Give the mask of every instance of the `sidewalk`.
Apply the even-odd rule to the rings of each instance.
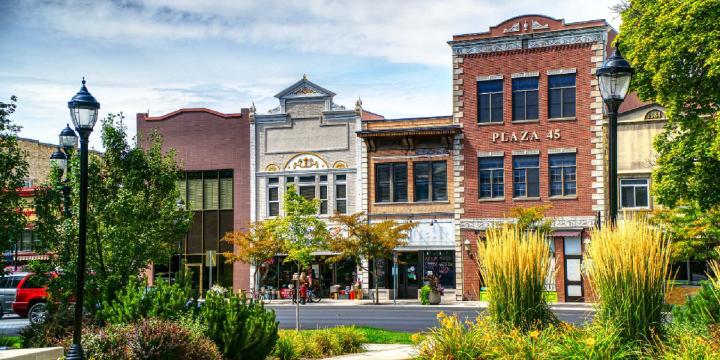
[[[444,300],[440,305],[422,305],[419,300],[411,299],[398,299],[395,305],[392,300],[381,300],[379,306],[387,307],[420,307],[430,309],[438,307],[447,308],[447,307],[468,308],[487,308],[488,303],[484,301],[448,301]],[[343,300],[323,299],[318,303],[311,303],[300,305],[304,307],[344,306],[378,306],[374,304],[372,300],[367,299],[359,300]],[[594,311],[594,304],[590,303],[549,303],[550,307],[554,310],[579,311]],[[269,307],[293,306],[295,305],[290,299],[282,299],[278,300],[273,300],[264,304]]]
[[[368,350],[363,353],[351,354],[328,358],[328,359],[349,360],[407,360],[411,359],[416,355],[415,351],[411,345],[397,344],[367,344],[363,346]]]

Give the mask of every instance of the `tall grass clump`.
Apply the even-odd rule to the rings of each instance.
[[[663,307],[665,294],[668,289],[670,250],[668,239],[659,228],[653,227],[644,218],[630,217],[613,226],[608,226],[602,229],[594,229],[591,233],[591,240],[587,253],[591,261],[588,270],[589,277],[599,298],[599,306],[597,320],[618,328],[623,341],[632,342],[646,342],[663,335]]]
[[[551,266],[550,250],[549,245],[542,232],[521,229],[515,226],[488,229],[486,233],[486,241],[479,244],[479,262],[481,274],[488,288],[490,300],[488,310],[491,318],[496,324],[524,330],[543,327],[547,324],[557,322],[544,299],[544,289],[545,281]]]

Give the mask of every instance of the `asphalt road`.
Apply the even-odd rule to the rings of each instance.
[[[322,304],[302,305],[300,310],[301,328],[308,329],[331,327],[339,325],[350,325],[369,326],[398,331],[413,332],[423,331],[438,324],[436,316],[439,311],[449,314],[458,314],[463,320],[468,319],[472,320],[485,311],[477,307],[409,306],[376,305],[350,306],[322,306]],[[552,310],[560,320],[578,325],[582,324],[592,319],[593,312],[580,309],[568,309],[563,308]],[[281,328],[295,328],[295,306],[275,306],[271,305],[267,307],[274,309]]]
[[[29,325],[29,322],[27,318],[21,318],[13,313],[8,315],[4,315],[0,320],[0,335],[4,336],[11,335],[18,335],[22,329]]]

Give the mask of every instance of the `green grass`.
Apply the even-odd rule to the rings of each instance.
[[[4,336],[0,337],[0,347],[17,348],[17,349],[22,348],[23,344],[23,340],[21,337],[17,336]]]
[[[388,330],[371,327],[355,327],[360,331],[364,333],[367,338],[367,343],[374,344],[412,344],[411,337],[412,333],[392,331]]]

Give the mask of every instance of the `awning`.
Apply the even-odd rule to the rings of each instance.
[[[27,261],[30,260],[49,260],[49,255],[18,255],[17,258],[17,260]]]
[[[581,234],[581,230],[558,230],[553,232],[552,236],[555,237],[579,237]]]
[[[458,133],[461,131],[459,125],[449,125],[447,126],[415,127],[413,128],[395,128],[387,129],[367,130],[357,131],[356,133],[358,137],[363,138],[372,137],[401,136],[424,135],[450,135]]]

